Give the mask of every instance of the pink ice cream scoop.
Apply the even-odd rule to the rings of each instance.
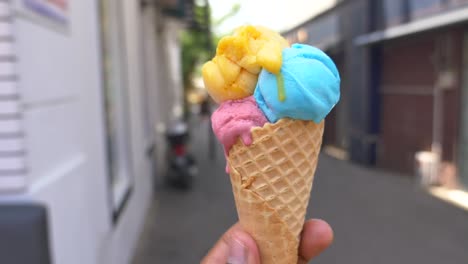
[[[263,113],[257,105],[253,95],[239,100],[232,100],[223,102],[219,107],[212,115],[212,127],[215,134],[218,139],[224,146],[225,155],[227,156],[231,147],[235,144],[238,138],[240,138],[246,146],[252,144],[251,128],[256,127],[261,127],[267,122],[267,120]]]

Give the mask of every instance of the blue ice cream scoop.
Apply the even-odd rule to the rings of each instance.
[[[285,48],[282,53],[282,67],[278,76],[271,73],[264,69],[261,71],[254,94],[255,99],[258,105],[269,121],[273,123],[282,118],[288,117],[293,119],[308,120],[312,120],[317,123],[321,122],[339,100],[340,96],[340,77],[336,66],[329,56],[319,49],[308,45],[299,44],[295,44],[290,48]]]

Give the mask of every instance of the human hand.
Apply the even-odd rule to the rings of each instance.
[[[203,264],[261,264],[259,251],[253,238],[243,230],[238,222],[228,230],[214,246],[201,262]],[[301,234],[301,239],[299,249],[299,264],[307,263],[326,249],[333,242],[333,232],[329,224],[322,220],[317,219],[313,219],[305,222],[303,230]]]

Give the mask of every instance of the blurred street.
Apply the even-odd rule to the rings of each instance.
[[[464,211],[430,196],[407,177],[357,166],[322,154],[317,172],[308,213],[309,217],[326,219],[335,231],[335,241],[329,249],[313,262],[323,264],[342,263],[357,264],[370,263],[377,264],[412,263],[437,264],[441,263],[454,264],[466,263],[468,256],[468,229],[466,223],[468,212]],[[217,156],[214,161],[208,160],[208,123],[204,121],[193,125],[193,152],[197,157],[200,167],[200,174],[192,190],[187,192],[170,189],[158,182],[152,205],[132,264],[167,263],[198,263],[223,232],[236,221],[236,214],[228,176],[224,172],[224,160],[221,149],[217,148]]]
[[[19,0],[0,2],[0,264],[101,264],[198,263],[225,231],[238,220],[223,151],[217,142],[208,140],[213,133],[209,123],[209,115],[221,104],[219,137],[226,139],[249,136],[246,125],[260,126],[274,115],[300,119],[317,119],[316,113],[327,114],[321,154],[307,217],[321,218],[329,222],[335,233],[335,242],[313,263],[332,264],[468,264],[468,0],[256,0],[140,0],[136,1],[90,0]],[[198,170],[191,189],[183,190],[169,187],[166,178],[187,187]],[[302,112],[315,117],[295,117]]]

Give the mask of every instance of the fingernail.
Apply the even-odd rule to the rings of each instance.
[[[229,253],[228,257],[227,264],[247,264],[247,248],[238,241],[235,239],[231,239],[229,246]]]

